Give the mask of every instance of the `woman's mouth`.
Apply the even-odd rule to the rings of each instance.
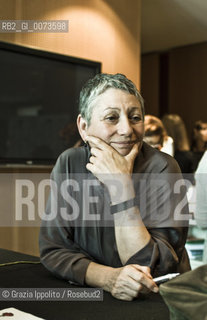
[[[111,144],[115,144],[117,147],[122,148],[130,148],[137,142],[135,141],[117,141],[115,142],[111,142]]]

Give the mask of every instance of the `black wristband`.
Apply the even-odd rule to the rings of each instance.
[[[111,205],[111,214],[114,214],[119,212],[124,211],[135,206],[136,206],[136,199],[134,198],[127,200],[123,202],[113,205]]]

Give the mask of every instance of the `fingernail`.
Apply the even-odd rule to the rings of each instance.
[[[159,289],[158,287],[154,287],[153,290],[154,293],[156,293],[160,290]]]

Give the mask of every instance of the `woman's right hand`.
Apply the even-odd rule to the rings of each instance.
[[[137,264],[132,264],[119,268],[113,268],[106,284],[107,285],[103,288],[107,291],[111,292],[112,296],[118,299],[129,301],[133,300],[134,298],[138,297],[139,293],[147,293],[151,291],[157,293],[159,290],[157,286],[152,279],[150,272],[150,268],[145,266],[141,266]]]
[[[157,286],[153,280],[150,272],[150,268],[145,266],[141,266],[137,264],[132,264],[117,268],[110,267],[92,262],[90,262],[86,271],[85,280],[86,284],[92,287],[99,287],[111,293],[113,297],[123,300],[130,301],[137,297],[138,297],[139,293],[147,293],[151,291],[157,293],[159,290]]]

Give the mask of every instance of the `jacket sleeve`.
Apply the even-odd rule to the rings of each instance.
[[[39,239],[40,255],[41,261],[46,268],[50,271],[56,276],[83,285],[84,283],[84,279],[87,268],[92,259],[89,255],[80,248],[73,240],[72,230],[67,227],[50,226],[47,224],[41,226]]]
[[[59,157],[51,175],[51,185],[50,196],[47,203],[45,214],[42,219],[42,224],[40,229],[39,238],[40,259],[44,266],[56,276],[83,285],[86,271],[89,263],[94,260],[74,241],[74,228],[71,222],[63,219],[60,213],[61,207],[67,207],[67,204],[64,203],[62,197],[60,197],[60,186],[63,180],[69,177],[65,172],[67,167],[68,162],[64,154]]]
[[[183,227],[177,227],[175,228],[162,228],[150,229],[148,230],[151,236],[149,243],[141,250],[134,255],[128,260],[126,264],[138,264],[148,266],[150,267],[153,276],[157,276],[173,272],[177,272],[182,273],[186,271],[190,270],[189,260],[185,248],[185,243],[188,229]]]
[[[149,173],[146,177],[146,189],[142,188],[140,198],[142,199],[146,199],[145,206],[142,207],[139,201],[138,205],[141,215],[143,214],[143,221],[151,236],[149,243],[143,248],[137,252],[128,260],[126,264],[130,264],[132,263],[149,266],[154,277],[157,276],[173,272],[177,272],[181,273],[190,270],[190,266],[188,256],[185,247],[185,243],[187,238],[189,213],[185,182],[182,176],[179,168],[175,160],[167,155],[161,155],[168,161],[161,163],[160,161],[160,170],[156,171],[160,173],[155,174]]]

